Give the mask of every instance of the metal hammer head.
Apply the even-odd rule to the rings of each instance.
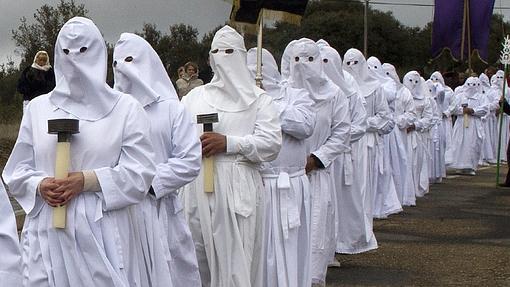
[[[204,126],[204,132],[211,132],[213,131],[212,124],[218,122],[218,113],[212,113],[210,114],[205,114],[197,115],[197,123],[199,124],[203,124]]]
[[[48,134],[58,134],[58,142],[65,142],[69,141],[71,135],[74,134],[79,133],[79,121],[76,119],[52,119],[48,121]]]

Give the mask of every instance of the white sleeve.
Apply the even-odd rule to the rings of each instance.
[[[36,169],[33,146],[33,136],[30,104],[26,112],[23,116],[16,142],[2,174],[11,194],[18,202],[28,215],[34,209],[37,200],[42,201],[37,195],[38,184],[45,178],[49,176],[46,172]]]
[[[196,133],[190,132],[195,130],[196,126],[193,122],[191,116],[180,102],[175,107],[176,116],[173,122],[172,131],[172,154],[168,160],[157,165],[157,171],[152,184],[156,197],[160,198],[170,193],[175,192],[180,188],[194,180],[199,174],[201,166],[201,144]]]
[[[433,121],[433,116],[434,116],[433,112],[433,108],[429,100],[425,99],[426,105],[425,103],[424,109],[422,113],[422,117],[417,119],[415,123],[416,130],[420,132],[423,132],[431,128]]]
[[[334,100],[331,117],[332,117],[331,128],[331,133],[328,139],[316,150],[312,152],[322,163],[326,168],[334,161],[336,157],[343,153],[350,151],[350,131],[351,127],[350,118],[349,106],[347,98],[341,94],[338,94]]]
[[[400,96],[403,105],[404,113],[400,115],[396,118],[396,123],[400,129],[406,129],[412,125],[416,120],[417,114],[416,116],[416,111],[413,98],[409,90],[405,89]]]
[[[254,131],[253,133],[245,136],[232,136],[226,135],[227,141],[227,154],[240,154],[250,161],[256,163],[275,160],[281,148],[282,140],[282,136],[280,123],[277,113],[270,97],[263,93],[258,100],[258,108]]]
[[[380,134],[387,134],[391,132],[395,124],[394,120],[392,118],[388,104],[384,94],[383,93],[381,88],[374,92],[374,107],[375,115],[367,118],[367,122],[369,131],[376,131]]]
[[[306,93],[305,91],[299,91],[298,93],[291,95],[286,95],[283,99],[287,99],[285,104],[278,104],[281,110],[280,117],[282,132],[291,136],[297,139],[305,139],[312,135],[315,125],[315,115],[313,106],[313,102]]]
[[[2,251],[2,254],[0,258],[0,280],[2,286],[22,287],[21,262],[21,255],[18,235],[17,232],[15,216],[6,191],[3,184],[0,179],[0,247]]]
[[[94,169],[101,187],[104,200],[103,210],[111,210],[123,208],[141,202],[150,188],[156,169],[153,159],[154,157],[152,144],[150,140],[150,123],[145,112],[141,106],[134,104],[132,109],[130,109],[124,123],[122,145],[119,159],[116,166],[112,167],[105,167]]]
[[[350,113],[351,126],[350,131],[350,139],[351,143],[356,142],[362,138],[366,132],[367,126],[367,114],[361,97],[358,93],[354,93],[349,99]]]

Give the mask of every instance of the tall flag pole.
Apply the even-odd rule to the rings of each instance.
[[[510,63],[510,37],[508,34],[504,40],[503,46],[503,50],[501,52],[500,62],[504,65],[504,78],[502,90],[502,94],[500,99],[500,103],[504,102],[505,96],[505,91],[507,84],[506,80],[508,76],[508,66]],[[496,183],[499,187],[500,179],[500,163],[502,143],[503,119],[504,113],[503,109],[503,105],[501,103],[499,112],[499,129],[498,142],[497,165],[497,170]]]

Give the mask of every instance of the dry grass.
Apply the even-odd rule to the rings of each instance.
[[[0,138],[5,139],[16,140],[18,133],[20,123],[13,123],[11,124],[0,124]]]

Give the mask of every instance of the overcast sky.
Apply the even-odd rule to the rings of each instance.
[[[198,29],[201,34],[205,33],[220,24],[225,23],[229,16],[231,4],[221,0],[93,0],[76,0],[77,3],[84,3],[89,11],[89,15],[99,28],[108,42],[115,43],[121,32],[129,32],[140,31],[144,22],[156,24],[160,30],[166,30],[169,25],[180,23],[190,24]],[[20,56],[14,53],[15,47],[11,37],[11,30],[16,29],[20,22],[19,19],[24,16],[31,21],[35,10],[45,4],[55,6],[58,0],[0,0],[0,63],[6,62],[9,56],[17,62]],[[433,7],[421,7],[371,4],[372,8],[393,12],[394,16],[404,24],[410,26],[422,26],[433,20]],[[433,4],[435,0],[370,0],[378,2],[408,3]],[[510,6],[510,0],[496,0],[496,5]],[[510,10],[503,10],[506,20],[510,18]],[[501,12],[497,8],[495,12]]]

